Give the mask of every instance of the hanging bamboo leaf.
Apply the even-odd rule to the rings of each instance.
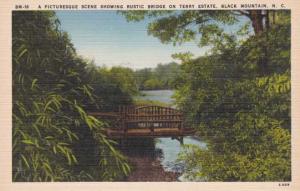
[[[27,168],[30,169],[30,166],[27,160],[23,154],[21,154],[21,156]]]

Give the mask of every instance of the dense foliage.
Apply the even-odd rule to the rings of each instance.
[[[213,55],[189,61],[183,64],[185,74],[177,92],[178,105],[189,114],[188,118],[197,126],[200,134],[206,136],[209,142],[207,151],[196,148],[187,148],[182,157],[187,165],[188,176],[192,179],[203,178],[212,181],[285,181],[291,180],[291,132],[290,109],[291,103],[290,96],[290,25],[285,25],[276,25],[259,35],[252,36],[240,44],[232,40],[228,46],[222,46]]]
[[[90,84],[93,88],[93,93],[96,97],[96,101],[100,107],[101,110],[105,111],[109,111],[116,110],[119,105],[125,105],[133,103],[132,97],[138,94],[138,91],[134,75],[134,71],[132,69],[118,66],[119,67],[115,67],[109,68],[96,66],[92,63],[88,65],[88,73],[90,77]],[[99,111],[99,108],[93,107],[93,106],[89,108],[90,111],[94,110]]]
[[[153,68],[148,68],[140,69],[135,71],[135,77],[137,85],[140,91],[141,90],[150,90],[169,89],[173,89],[174,87],[174,82],[176,78],[179,74],[180,72],[180,68],[178,64],[174,62],[167,64],[158,64],[157,67]]]
[[[97,95],[98,91],[107,90],[100,95],[104,95],[106,91],[105,101],[107,105],[117,105],[130,103],[130,97],[140,94],[139,90],[153,90],[170,89],[174,89],[174,84],[176,77],[181,73],[179,64],[173,62],[168,64],[159,64],[154,68],[148,68],[138,69],[134,70],[130,68],[119,66],[115,66],[110,68],[106,67],[97,67],[93,64],[88,65],[91,70],[91,75],[97,77],[93,77],[93,84],[97,84],[94,88]],[[123,95],[123,97],[120,96]]]
[[[202,149],[188,145],[179,158],[186,164],[185,172],[190,180],[225,181],[291,181],[291,96],[290,73],[290,11],[240,11],[207,11],[149,12],[145,11],[139,12],[123,12],[128,20],[138,21],[147,17],[156,18],[148,25],[148,33],[160,39],[162,43],[169,43],[178,44],[195,39],[199,40],[199,46],[209,45],[211,49],[207,55],[193,60],[189,53],[180,53],[173,56],[182,60],[181,74],[176,83],[176,99],[177,105],[186,115],[187,123],[195,127],[199,135],[206,138],[208,148]],[[236,24],[243,18],[247,18],[251,25],[247,22],[241,26],[239,30],[229,31],[224,30],[225,26]]]
[[[76,52],[66,33],[60,30],[59,22],[54,13],[46,11],[39,12],[25,11],[15,11],[12,18],[13,23],[12,27],[13,31],[12,39],[13,89],[13,181],[78,181],[115,180],[127,174],[130,170],[125,158],[114,148],[114,142],[106,138],[103,133],[104,122],[91,116],[86,112],[95,108],[101,108],[109,95],[113,95],[116,91],[121,92],[119,85],[114,85],[114,91],[103,92],[110,88],[106,83],[107,79],[93,67],[87,68],[87,62],[77,56]],[[130,97],[120,93],[124,100],[130,101]]]

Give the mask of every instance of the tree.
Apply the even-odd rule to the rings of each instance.
[[[240,10],[222,11],[200,10],[186,10],[184,11],[126,11],[120,12],[125,16],[128,21],[139,21],[147,18],[151,18],[151,22],[148,26],[148,34],[158,38],[163,43],[172,43],[175,45],[179,45],[185,42],[196,40],[199,42],[200,47],[209,45],[216,46],[216,44],[232,43],[232,41],[227,42],[233,34],[229,34],[224,30],[224,26],[231,26],[237,23],[242,18],[250,22],[255,35],[260,35],[263,31],[267,31],[270,27],[270,25],[280,21],[283,17],[284,20],[289,19],[287,11],[282,11],[254,10]],[[263,76],[267,66],[267,50],[262,42],[259,46],[264,48],[265,52],[261,57],[259,62],[257,63]],[[244,26],[248,26],[247,21]],[[281,16],[281,19],[276,18]]]
[[[12,36],[13,98],[12,157],[13,181],[80,181],[113,180],[128,173],[129,167],[124,156],[119,153],[114,147],[115,142],[110,140],[103,134],[104,122],[88,114],[88,109],[90,104],[96,105],[91,79],[86,69],[87,62],[78,56],[67,34],[60,29],[59,21],[53,11],[13,11],[12,20]],[[84,145],[88,140],[90,144],[90,153],[83,150],[78,147]]]
[[[125,105],[132,104],[132,95],[135,95],[137,91],[135,86],[135,82],[131,79],[132,80],[125,79],[126,73],[113,74],[111,70],[105,67],[99,67],[92,63],[89,64],[87,69],[90,80],[92,83],[90,84],[94,91],[93,92],[95,96],[95,101],[97,104],[93,103],[89,104],[88,111],[109,111],[109,112],[117,110],[119,105]],[[116,74],[117,75],[123,76],[119,78],[116,78]]]
[[[232,25],[238,22],[239,17],[247,17],[251,23],[251,25],[255,33],[258,34],[268,29],[271,23],[275,23],[276,19],[276,14],[282,15],[286,13],[278,11],[260,10],[239,10],[221,11],[199,10],[186,10],[184,11],[126,11],[120,12],[125,16],[128,21],[139,21],[145,19],[146,17],[151,18],[156,18],[156,20],[152,21],[148,27],[148,33],[160,39],[164,43],[172,42],[175,43],[191,40],[195,37],[196,34],[202,34],[203,36],[207,36],[209,32],[216,34],[221,30],[221,25]]]
[[[286,181],[291,179],[291,145],[290,92],[290,24],[286,23],[282,25],[272,25],[269,30],[258,35],[252,36],[240,44],[231,43],[235,46],[220,47],[219,51],[213,55],[205,56],[195,59],[187,59],[182,63],[183,75],[180,79],[176,96],[177,104],[186,114],[188,121],[198,129],[199,134],[206,138],[209,143],[207,151],[192,147],[188,147],[180,157],[186,164],[188,177],[193,180],[203,179],[213,181],[270,181],[279,180]],[[257,65],[261,60],[261,55],[265,52],[261,46],[262,41],[269,50],[268,58],[268,68],[263,76],[259,76],[260,70]]]
[[[155,89],[171,89],[175,88],[173,83],[180,71],[180,68],[178,64],[174,62],[166,64],[158,64],[157,67],[153,68],[148,68],[137,70],[135,72],[135,78],[137,83],[140,90]]]
[[[157,79],[148,79],[150,80],[146,80],[144,84],[144,89],[147,90],[156,90],[162,88],[163,84],[162,86],[162,82]]]
[[[135,71],[135,76],[134,74],[139,90],[143,90],[144,89],[144,85],[145,81],[153,77],[152,69],[150,68],[142,68],[144,69],[140,69]]]
[[[136,82],[134,78],[134,74],[133,70],[129,68],[119,67],[112,67],[110,70],[110,74],[115,83],[119,84],[119,85],[123,91],[127,92],[130,95],[136,95],[138,92],[137,86]]]

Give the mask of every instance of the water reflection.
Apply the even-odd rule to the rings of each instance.
[[[147,157],[155,159],[157,154],[155,152],[155,142],[153,138],[132,138],[128,139],[120,140],[119,145],[121,151],[125,154],[130,157],[137,157],[135,156],[142,157]]]
[[[183,174],[179,179],[181,181],[189,181],[185,179],[184,178],[184,163],[177,161],[178,155],[182,150],[183,148],[179,141],[175,140],[173,140],[170,138],[157,138],[155,142],[156,142],[155,147],[156,150],[161,150],[162,154],[160,158],[159,159],[161,163],[161,164],[166,171],[178,172]],[[184,144],[195,145],[201,148],[205,149],[206,147],[206,143],[197,137],[188,136],[183,139]]]

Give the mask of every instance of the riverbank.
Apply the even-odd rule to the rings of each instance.
[[[155,139],[151,138],[136,138],[134,139],[128,139],[120,144],[120,149],[125,156],[126,156],[131,167],[131,171],[128,177],[126,177],[124,181],[137,182],[153,182],[151,181],[159,182],[163,182],[178,181],[178,177],[182,174],[176,172],[166,171],[166,170],[161,163],[163,157],[163,152],[161,149],[157,149],[155,145],[157,144]]]
[[[132,170],[128,177],[123,181],[136,182],[155,182],[170,182],[187,181],[186,179],[182,179],[184,173],[183,169],[185,165],[177,161],[178,155],[182,149],[182,145],[176,140],[172,140],[171,138],[158,138],[156,139],[136,139],[128,141],[123,143],[122,149],[127,158]],[[186,137],[183,139],[185,144],[194,145],[198,146],[201,148],[206,148],[206,143],[193,137]]]
[[[135,182],[143,181],[144,182],[153,182],[151,181],[158,182],[169,182],[178,181],[178,177],[181,175],[180,173],[172,172],[165,171],[158,158],[153,159],[146,156],[138,156],[140,157],[134,156],[136,157],[128,157],[129,161],[132,165],[133,169],[131,173],[126,179],[126,181]]]

